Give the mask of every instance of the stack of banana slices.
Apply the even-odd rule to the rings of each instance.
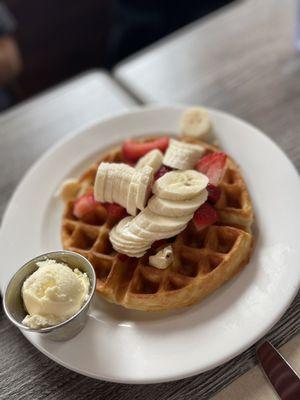
[[[101,163],[98,169],[94,189],[95,200],[102,202],[116,203],[124,207],[130,215],[119,222],[110,232],[109,237],[114,249],[131,257],[142,257],[155,241],[175,236],[185,229],[188,223],[193,217],[194,213],[207,199],[208,193],[206,189],[208,178],[199,172],[192,169],[205,151],[201,146],[182,142],[172,138],[164,156],[160,150],[152,150],[138,161],[135,168],[123,163]],[[176,170],[166,173],[153,183],[154,173],[158,171],[163,164]],[[152,190],[153,196],[149,199]]]
[[[165,174],[155,182],[152,189],[154,194],[150,199],[146,208],[136,216],[124,218],[119,224],[112,229],[110,233],[110,240],[115,250],[132,257],[142,257],[155,241],[168,238],[175,236],[185,229],[188,223],[193,217],[194,212],[206,201],[208,194],[206,188],[209,179],[204,175],[194,170],[187,170],[185,171],[172,171]]]
[[[107,163],[103,162],[99,166],[96,177],[94,191],[94,195],[96,200],[101,202],[116,203],[125,208],[129,214],[135,216],[138,209],[143,210],[150,193],[154,171],[152,167],[148,165],[138,169],[136,169],[124,163]]]

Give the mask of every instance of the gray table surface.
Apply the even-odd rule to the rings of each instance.
[[[283,148],[298,168],[300,168],[300,58],[293,46],[295,23],[295,0],[245,0],[236,2],[213,14],[182,29],[118,65],[113,73],[116,79],[144,103],[174,103],[201,104],[227,111],[240,117],[259,127]]]
[[[42,153],[64,136],[74,132],[106,115],[125,110],[136,104],[106,73],[93,71],[67,82],[5,112],[0,115],[0,222],[8,200],[16,186],[33,162],[39,158]]]

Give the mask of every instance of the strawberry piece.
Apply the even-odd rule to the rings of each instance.
[[[209,183],[206,188],[208,192],[208,201],[210,204],[214,204],[219,200],[221,193],[221,192],[220,188],[214,185]]]
[[[159,170],[158,170],[154,176],[154,180],[157,180],[158,179],[168,172],[172,171],[173,169],[173,168],[163,165],[162,166]]]
[[[193,219],[194,224],[197,230],[201,230],[207,226],[211,225],[217,221],[218,216],[216,211],[213,206],[206,202],[201,206],[199,208],[195,213]]]
[[[101,204],[94,199],[94,197],[92,193],[84,195],[83,195],[78,198],[74,203],[73,213],[75,217],[79,218],[77,219],[82,219],[84,216],[92,211],[94,211],[97,206]]]
[[[130,140],[125,141],[122,147],[123,156],[127,159],[133,161],[137,160],[146,154],[150,151],[154,149],[158,149],[164,152],[167,148],[169,144],[169,138],[166,136],[151,141],[143,142],[136,141]]]
[[[88,193],[80,197],[74,202],[73,213],[74,216],[83,222],[94,225],[98,225],[100,223],[99,216],[99,210],[104,207],[98,202],[94,198],[93,193]]]
[[[195,168],[200,172],[204,174],[209,178],[209,182],[214,185],[217,186],[221,180],[225,171],[225,164],[227,159],[227,155],[222,152],[217,152],[210,154],[201,158],[199,162],[197,163]]]
[[[115,203],[103,203],[103,205],[106,209],[109,216],[115,220],[120,220],[126,216],[127,214],[126,209],[119,205]]]

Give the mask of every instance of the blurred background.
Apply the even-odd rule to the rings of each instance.
[[[214,11],[234,0],[216,0],[204,1],[190,0],[166,1],[150,0],[63,0],[7,0],[0,2],[0,110],[4,110],[14,104],[48,88],[85,70],[102,67],[109,70],[119,61],[181,27]]]

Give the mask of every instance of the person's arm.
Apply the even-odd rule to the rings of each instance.
[[[16,28],[16,24],[15,20],[6,7],[4,3],[0,2],[0,86],[5,85],[9,83],[17,76],[21,69],[22,63],[20,54],[17,43],[12,35]]]

